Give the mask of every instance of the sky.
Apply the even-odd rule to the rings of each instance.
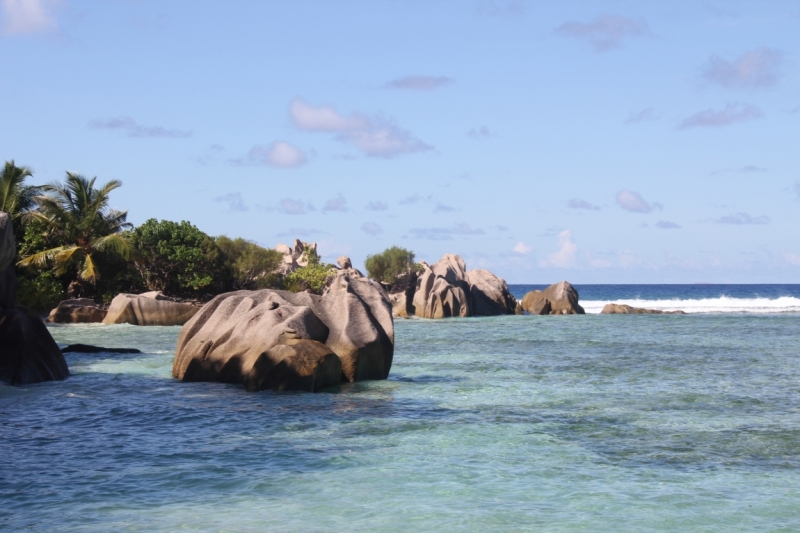
[[[31,168],[35,185],[63,180],[66,171],[123,183],[110,202],[137,225],[148,219],[187,220],[209,234],[245,238],[269,247],[299,239],[315,243],[326,262],[346,254],[359,269],[367,256],[397,244],[432,264],[447,252],[461,255],[469,268],[485,268],[513,283],[776,283],[800,283],[800,1],[531,1],[517,0],[405,1],[0,0],[0,158]]]

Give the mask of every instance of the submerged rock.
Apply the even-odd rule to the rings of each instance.
[[[69,371],[63,355],[38,314],[23,306],[17,306],[17,309],[0,309],[0,381],[13,385],[24,385],[46,381],[61,380],[69,376]]]
[[[112,348],[81,344],[71,344],[61,349],[61,353],[70,353],[74,352],[81,353],[110,353],[133,354],[142,353],[141,350],[133,348]]]
[[[164,326],[183,325],[197,313],[200,308],[195,305],[172,301],[160,292],[151,292],[139,295],[131,294],[119,294],[112,300],[107,313],[102,322],[106,324],[121,324],[125,323],[143,326]]]
[[[609,303],[604,306],[600,314],[685,314],[685,312],[681,310],[669,311],[633,307],[625,304],[619,304]]]
[[[353,278],[345,272],[338,272],[323,296],[268,289],[227,293],[218,296],[205,305],[182,329],[179,337],[173,368],[173,376],[184,381],[216,381],[245,384],[251,391],[277,387],[282,390],[295,387],[308,391],[309,379],[313,381],[315,390],[330,385],[330,374],[339,368],[335,382],[386,379],[392,364],[394,336],[391,308],[386,291],[364,278]],[[337,358],[339,367],[320,347],[298,341],[314,341],[325,345]],[[282,363],[289,355],[293,358]]]
[[[106,315],[106,311],[98,306],[94,300],[87,298],[80,298],[76,299],[65,300],[59,303],[57,307],[51,311],[46,321],[49,323],[97,323],[102,322]]]
[[[536,290],[528,292],[523,298],[521,305],[522,309],[529,314],[544,315],[558,315],[585,314],[584,309],[578,304],[579,298],[578,292],[568,281],[563,281],[548,287],[543,291]]]

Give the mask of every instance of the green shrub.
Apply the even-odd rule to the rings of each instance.
[[[47,311],[57,306],[59,302],[67,298],[67,295],[62,282],[58,279],[48,270],[39,270],[32,273],[27,272],[17,279],[17,286],[16,303],[27,306],[39,312]]]
[[[189,296],[220,293],[230,287],[232,275],[223,254],[212,238],[187,221],[178,223],[164,220],[150,219],[131,232],[131,241],[134,247],[135,265],[148,289],[162,291],[167,294]]]
[[[215,239],[217,245],[224,255],[232,274],[232,288],[236,290],[246,289],[250,290],[280,286],[280,278],[278,273],[276,272],[282,261],[283,255],[275,250],[263,248],[252,242],[241,238],[231,239],[226,236],[220,236]]]
[[[369,277],[379,282],[392,283],[400,276],[417,268],[414,262],[415,254],[411,251],[397,246],[393,246],[378,254],[366,256],[365,266]]]
[[[301,259],[305,258],[309,261],[307,265],[299,268],[295,271],[286,275],[283,280],[283,285],[285,289],[293,292],[300,292],[305,290],[309,290],[314,294],[321,294],[327,283],[329,277],[333,276],[334,269],[333,265],[322,263],[320,258],[316,251],[305,247]]]

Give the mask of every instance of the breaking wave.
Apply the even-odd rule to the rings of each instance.
[[[609,303],[624,304],[635,307],[668,311],[682,310],[687,313],[800,313],[800,298],[787,296],[775,298],[735,298],[723,296],[717,298],[695,299],[660,299],[656,300],[636,299],[622,299],[610,301],[592,300],[579,301],[587,313],[600,313],[605,304]]]

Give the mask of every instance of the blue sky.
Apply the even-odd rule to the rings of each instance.
[[[272,2],[0,0],[0,59],[4,73],[0,86],[0,158],[33,168],[35,184],[62,179],[66,170],[125,183],[112,199],[137,224],[149,218],[190,221],[211,235],[241,236],[269,247],[298,238],[317,242],[325,260],[348,254],[359,267],[367,255],[398,244],[431,263],[447,252],[462,254],[469,268],[488,268],[511,283],[548,283],[566,279],[576,283],[800,282],[800,75],[800,2],[727,2],[323,1]]]

